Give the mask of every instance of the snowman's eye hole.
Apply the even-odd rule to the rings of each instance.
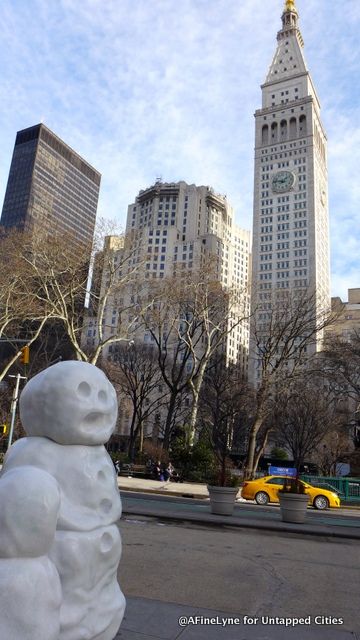
[[[90,385],[86,382],[81,382],[78,386],[77,391],[80,396],[85,397],[89,397],[91,393],[91,389]]]
[[[101,401],[106,401],[107,399],[107,395],[105,391],[104,390],[100,390],[98,393],[98,399]]]

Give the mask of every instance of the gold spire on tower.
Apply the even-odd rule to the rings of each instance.
[[[288,37],[289,30],[292,32],[296,31],[299,39],[300,45],[303,46],[303,42],[298,26],[298,21],[299,15],[296,6],[295,0],[285,0],[283,12],[281,17],[282,23],[282,29],[278,32],[277,39],[279,40],[284,37]]]
[[[285,4],[284,11],[292,11],[297,13],[296,5],[295,4],[295,0],[285,0]]]

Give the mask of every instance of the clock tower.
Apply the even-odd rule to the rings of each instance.
[[[252,304],[257,326],[270,317],[274,305],[299,292],[307,291],[316,298],[315,316],[330,308],[329,243],[327,161],[327,140],[320,116],[320,103],[303,55],[303,40],[298,24],[298,13],[295,0],[286,0],[281,18],[283,26],[277,35],[277,48],[262,88],[262,107],[255,112],[255,162],[252,270]],[[255,360],[250,367],[251,381],[255,384],[260,374]],[[317,351],[319,342],[312,347]]]

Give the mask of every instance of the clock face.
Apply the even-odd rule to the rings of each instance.
[[[272,181],[272,190],[277,193],[285,192],[291,189],[295,182],[295,176],[292,172],[288,171],[279,171],[273,176]]]

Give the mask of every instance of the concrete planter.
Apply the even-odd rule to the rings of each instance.
[[[307,506],[309,501],[309,496],[305,494],[287,493],[278,492],[278,495],[280,503],[280,509],[283,522],[299,523],[303,523],[305,522]]]
[[[230,487],[212,486],[208,485],[207,488],[209,493],[211,510],[212,514],[223,515],[227,515],[231,516],[233,512],[235,501],[239,488],[237,487]]]

